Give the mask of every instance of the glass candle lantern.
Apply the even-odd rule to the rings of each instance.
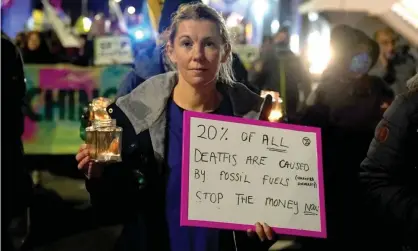
[[[89,149],[90,158],[95,161],[97,157],[96,152],[96,135],[94,127],[92,125],[86,128],[85,129],[86,132],[85,137],[85,142]]]
[[[111,118],[106,109],[111,103],[110,99],[100,97],[95,99],[90,103],[88,121],[89,119],[89,125],[86,129],[85,140],[90,150],[90,155],[91,159],[97,162],[117,162],[121,161],[121,152],[122,128],[116,126],[116,120],[112,119]]]
[[[122,128],[116,126],[116,120],[112,119],[103,119],[101,120],[94,120],[92,126],[86,128],[86,142],[89,146],[91,159],[97,162],[121,162],[121,144]]]
[[[283,117],[282,98],[281,100],[279,92],[269,91],[262,90],[260,96],[264,98],[268,95],[271,95],[273,104],[272,105],[272,109],[269,115],[268,120],[271,122],[280,122]]]

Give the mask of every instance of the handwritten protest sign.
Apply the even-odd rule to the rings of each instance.
[[[320,129],[316,128],[221,116],[186,111],[184,121],[181,214],[181,225],[219,228],[224,229],[244,230],[252,228],[256,222],[267,223],[278,233],[326,238],[325,210]]]

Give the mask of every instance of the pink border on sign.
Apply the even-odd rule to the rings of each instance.
[[[312,132],[316,134],[317,146],[318,174],[318,182],[320,206],[320,217],[321,231],[312,231],[296,229],[282,228],[273,228],[275,232],[288,235],[292,235],[312,237],[323,238],[327,237],[326,227],[325,206],[324,185],[323,168],[321,131],[320,128],[280,123],[273,123],[265,121],[218,115],[188,111],[184,111],[183,130],[183,144],[182,167],[181,196],[180,221],[180,226],[192,226],[212,228],[236,230],[256,229],[254,225],[250,225],[231,223],[191,220],[188,219],[188,205],[189,184],[190,152],[190,124],[191,118],[199,118],[244,124],[285,129],[307,132]]]

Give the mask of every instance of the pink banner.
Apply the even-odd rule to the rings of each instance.
[[[25,72],[27,87],[27,98],[29,106],[26,110],[25,127],[23,138],[25,150],[26,154],[73,154],[82,142],[80,136],[80,120],[83,108],[92,98],[100,96],[111,98],[116,94],[119,85],[131,68],[124,66],[94,67],[77,67],[69,65],[25,65]]]
[[[58,10],[61,10],[62,9],[61,5],[62,7],[62,0],[49,0],[51,5]]]
[[[2,0],[1,5],[2,8],[5,9],[9,8],[13,3],[13,0]]]

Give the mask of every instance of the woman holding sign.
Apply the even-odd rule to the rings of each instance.
[[[166,50],[168,56],[178,70],[150,78],[127,95],[119,98],[107,108],[109,114],[123,129],[122,162],[103,166],[93,162],[89,156],[89,147],[82,145],[77,155],[78,168],[86,174],[87,178],[86,186],[91,196],[91,201],[99,216],[107,220],[124,219],[125,227],[121,237],[120,246],[123,250],[134,250],[139,251],[152,250],[191,251],[238,250],[267,250],[273,237],[272,229],[266,223],[256,223],[254,229],[243,235],[238,232],[224,231],[213,229],[180,226],[180,202],[182,155],[183,111],[188,110],[257,119],[267,118],[271,105],[271,97],[267,103],[240,83],[234,83],[231,65],[231,42],[223,19],[215,10],[203,4],[182,5],[173,18]]]

